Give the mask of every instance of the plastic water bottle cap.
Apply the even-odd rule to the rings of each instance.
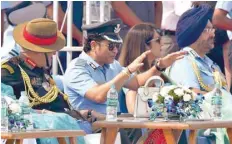
[[[23,103],[27,105],[31,104],[30,103],[30,102],[27,95],[25,91],[21,91],[21,95],[19,99],[19,102]]]
[[[115,89],[115,85],[113,83],[111,86],[112,89]]]

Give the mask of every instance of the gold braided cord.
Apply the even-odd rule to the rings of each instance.
[[[24,82],[25,88],[25,92],[26,90],[29,100],[31,101],[30,104],[31,107],[38,105],[40,105],[42,103],[49,103],[53,101],[57,98],[59,92],[63,97],[64,99],[67,103],[69,107],[70,109],[71,107],[71,105],[69,101],[68,96],[59,90],[56,85],[54,81],[55,80],[50,79],[49,82],[52,86],[48,93],[45,95],[41,97],[39,96],[35,93],[33,88],[30,82],[30,79],[26,72],[22,69],[20,65],[18,65],[20,69]],[[31,93],[32,95],[29,94]]]
[[[202,88],[208,92],[213,90],[213,88],[209,87],[205,84],[204,83],[202,77],[201,77],[199,69],[195,61],[193,60],[191,60],[192,65],[194,72],[197,77],[199,83]],[[213,73],[213,75],[215,83],[219,84],[220,87],[224,86],[226,84],[222,82],[221,76],[219,71],[215,70]]]
[[[57,98],[58,94],[58,93],[62,94],[63,97],[66,102],[68,103],[70,109],[71,107],[71,105],[68,99],[68,96],[60,91],[55,84],[52,87],[49,92],[45,95],[41,97],[36,94],[33,89],[31,85],[29,76],[26,73],[23,69],[19,66],[23,79],[25,87],[25,91],[27,91],[28,97],[30,101],[31,99],[30,105],[31,107],[34,106],[38,105],[42,103],[49,103],[53,101]],[[28,90],[27,88],[28,86]]]
[[[31,101],[32,99],[31,106],[33,106],[38,105],[42,103],[49,103],[53,101],[57,98],[58,94],[58,87],[57,89],[56,85],[53,85],[49,91],[48,92],[48,93],[41,97],[37,94],[36,93],[33,88],[31,84],[30,79],[26,72],[20,67],[22,66],[19,66],[24,82],[25,86],[25,90],[28,92],[28,96]],[[27,89],[28,87],[28,91]]]

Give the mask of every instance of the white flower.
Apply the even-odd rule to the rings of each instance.
[[[159,99],[158,98],[157,94],[153,94],[153,102],[155,102]]]
[[[11,113],[21,113],[21,108],[19,104],[17,103],[13,103],[9,105],[9,109],[13,112]]]
[[[192,92],[189,88],[182,86],[184,87],[182,87],[184,91],[188,93],[192,93]]]
[[[160,94],[161,96],[166,97],[164,96],[168,95],[169,89],[165,87],[161,89]]]
[[[168,86],[165,86],[161,88],[160,95],[164,97],[168,96],[169,91],[177,87],[178,86],[172,85]]]
[[[184,90],[182,88],[178,88],[174,90],[174,93],[179,96],[179,97],[184,95]]]
[[[191,95],[190,94],[186,94],[183,96],[183,100],[186,102],[191,100]]]

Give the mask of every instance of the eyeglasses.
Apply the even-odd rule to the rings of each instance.
[[[204,31],[208,32],[206,33],[211,33],[215,32],[215,28],[205,28]]]
[[[160,43],[161,38],[159,36],[158,38],[154,38],[146,42],[146,44],[148,44],[152,42],[156,42]]]
[[[115,43],[111,42],[108,44],[106,44],[98,42],[96,43],[104,45],[108,47],[109,51],[113,51],[115,47],[119,50],[121,49],[122,45],[122,43]]]

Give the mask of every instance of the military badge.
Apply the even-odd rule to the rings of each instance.
[[[117,25],[114,30],[114,33],[118,34],[120,32],[121,28],[120,29],[120,24],[117,24]]]
[[[31,77],[31,84],[34,86],[41,86],[42,84],[42,79],[37,77],[33,77],[32,79]]]
[[[48,82],[44,82],[43,81],[42,86],[46,91],[50,91],[51,87],[49,83]]]

